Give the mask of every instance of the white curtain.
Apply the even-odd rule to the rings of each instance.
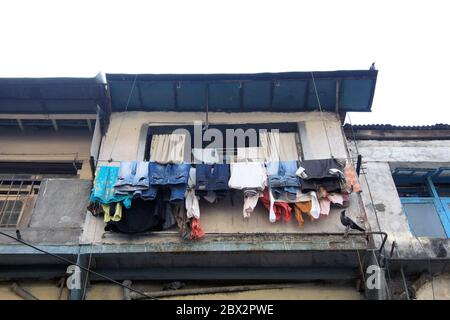
[[[184,158],[186,138],[186,134],[161,134],[159,135],[153,135],[152,138],[150,150],[150,161],[159,163],[163,164],[172,163],[180,163],[184,162]]]
[[[263,148],[259,147],[249,147],[247,148],[237,148],[237,152],[236,161],[239,162],[245,161],[260,162],[264,162],[264,155]]]
[[[260,141],[264,156],[266,162],[279,161],[301,160],[297,151],[296,132],[279,133],[281,132],[262,132],[260,135]]]

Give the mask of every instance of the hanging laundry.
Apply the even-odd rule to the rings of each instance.
[[[101,205],[104,213],[104,220],[105,222],[116,221],[116,222],[121,220],[122,216],[122,205],[119,201],[118,203],[109,204],[105,205]],[[110,212],[112,208],[113,212]]]
[[[343,182],[340,178],[338,172],[342,172],[342,168],[340,164],[334,159],[323,159],[319,160],[306,160],[301,162],[299,166],[303,169],[300,171],[300,175],[306,175],[306,178],[301,178],[301,190],[304,192],[314,191],[318,191],[320,187],[324,187],[328,192],[335,192],[339,193],[342,192],[343,186]]]
[[[165,208],[163,212],[163,220],[162,229],[165,230],[171,229],[173,227],[177,224],[176,218],[173,213],[171,203],[170,203],[164,199],[165,200],[164,203]]]
[[[204,196],[211,195],[211,191],[214,191],[216,199],[224,198],[228,193],[228,184],[230,177],[230,168],[229,164],[197,164],[196,167],[196,182],[195,191],[196,195],[200,196]]]
[[[193,219],[188,218],[186,214],[186,211],[183,204],[181,203],[174,203],[172,209],[180,234],[181,238],[184,240],[190,240],[192,231],[191,228],[191,220]]]
[[[149,188],[141,193],[141,198],[147,200],[155,200],[159,190],[163,187],[170,190],[170,202],[180,201],[184,201],[191,165],[186,163],[178,164],[168,164],[164,165],[153,162],[149,162],[148,166],[149,180]]]
[[[244,218],[249,218],[251,214],[254,210],[258,202],[259,197],[262,195],[262,192],[258,190],[252,189],[248,189],[250,190],[244,190],[244,199],[243,214]]]
[[[298,167],[297,161],[282,161],[278,162],[269,162],[265,165],[267,166],[268,183],[275,199],[282,197],[286,198],[295,199],[295,198],[300,190],[300,180],[296,174],[296,171]]]
[[[140,233],[148,231],[155,231],[162,230],[163,219],[165,207],[158,200],[150,201],[145,201],[141,199],[135,199],[129,209],[125,208],[123,211],[123,217],[119,222],[113,221],[108,222],[105,227],[105,231],[110,231],[124,233]]]
[[[203,238],[205,235],[205,234],[200,224],[200,220],[195,218],[192,218],[191,223],[191,239],[196,240]]]
[[[86,209],[94,216],[99,216],[104,214],[104,212],[101,204],[97,202],[89,202],[89,204]]]
[[[347,158],[346,163],[344,169],[345,179],[346,183],[345,184],[345,189],[346,193],[356,192],[358,193],[362,191],[362,189],[358,180],[358,177],[355,169],[348,159]]]
[[[92,202],[97,202],[101,204],[108,204],[118,202],[123,202],[124,206],[128,209],[131,205],[131,199],[132,197],[128,194],[122,195],[116,194],[113,187],[116,182],[119,175],[119,167],[115,166],[100,166],[97,171],[93,189],[91,193],[90,200]]]
[[[187,142],[185,134],[158,134],[152,136],[151,144],[150,149],[150,161],[162,164],[167,164],[172,163],[177,164],[185,162],[190,161],[190,154],[189,159],[185,159],[185,150],[188,149],[186,143]]]
[[[344,207],[348,207],[350,203],[350,199],[349,194],[345,193],[342,194],[343,199],[343,203],[342,206]]]
[[[199,199],[195,194],[196,168],[191,167],[190,169],[188,183],[188,187],[186,191],[185,199],[185,203],[186,213],[188,218],[194,218],[199,219],[200,217]]]
[[[295,214],[296,220],[301,228],[304,224],[303,214],[306,214],[310,216],[311,223],[312,221],[313,223],[314,219],[314,218],[311,214],[312,206],[312,202],[311,200],[309,201],[303,201],[294,203],[293,206]]]
[[[292,208],[290,207],[288,203],[275,201],[270,192],[269,189],[265,189],[260,199],[265,207],[269,210],[269,220],[273,223],[277,221],[282,220],[286,222],[290,221],[291,217]]]
[[[333,193],[329,193],[322,187],[320,187],[319,194],[320,214],[323,215],[329,215],[330,210],[331,206],[331,203],[336,204],[343,205],[344,199],[342,195],[342,194]]]
[[[246,189],[256,189],[261,191],[264,190],[267,184],[267,176],[265,168],[263,163],[257,162],[237,162],[230,164],[230,171],[231,175],[228,184],[230,188],[241,190]]]
[[[244,194],[244,201],[243,214],[244,218],[249,218],[257,204],[260,193],[267,187],[267,176],[264,164],[260,162],[249,162],[247,158],[244,162],[230,163],[230,170],[231,176],[228,183],[229,187],[233,189],[242,190]]]
[[[196,194],[202,194],[202,198],[209,202],[210,203],[214,203],[219,199],[225,197],[226,193],[226,191],[222,191],[218,190],[216,194],[216,191],[206,191],[206,193],[200,193],[200,191],[196,191]]]
[[[306,201],[310,201],[311,199],[311,193],[304,193],[300,191],[302,190],[297,190],[296,194],[290,194],[286,192],[282,192],[278,194],[278,198],[275,200],[281,202],[294,203]]]
[[[126,161],[122,161],[120,164],[119,176],[114,186],[114,190],[116,194],[120,194],[133,196],[140,195],[144,189],[145,190],[149,188],[148,171],[148,162],[138,162],[134,161],[130,162]]]
[[[114,187],[133,185],[133,180],[136,173],[136,170],[137,162],[135,161],[130,162],[126,161],[121,161],[120,164],[119,170],[119,174],[116,182],[114,186],[116,186]]]
[[[325,198],[321,198],[320,200],[319,198],[320,210],[320,214],[323,215],[327,216],[329,215],[331,202],[329,199]]]
[[[312,191],[308,193],[311,195],[311,209],[310,213],[311,215],[314,219],[318,219],[320,216],[320,205],[316,192]]]
[[[139,233],[151,231],[157,231],[164,230],[164,228],[170,228],[175,223],[175,219],[168,203],[164,201],[164,195],[161,190],[160,193],[156,199],[152,201],[146,201],[140,198],[134,199],[130,208],[124,208],[120,221],[111,221],[106,224],[105,231],[110,231],[124,233]]]

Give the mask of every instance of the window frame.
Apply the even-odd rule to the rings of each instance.
[[[430,197],[399,197],[402,204],[403,210],[408,219],[409,226],[411,230],[414,230],[408,217],[408,213],[403,205],[408,203],[417,204],[432,203],[434,206],[439,219],[441,223],[447,238],[450,238],[450,197],[440,197],[434,185],[432,178],[434,174],[430,174],[425,177],[424,182],[429,191]],[[439,172],[441,171],[436,170],[432,173]],[[394,180],[395,183],[395,177]]]
[[[0,206],[0,229],[17,228],[28,226],[35,203],[38,196],[42,179],[40,176],[33,176],[29,178],[11,177],[13,178],[4,178],[0,180],[0,186],[3,186],[3,181],[10,181],[9,184],[4,184],[7,190],[7,194],[0,194],[0,200],[5,202],[4,206]],[[14,223],[3,223],[3,217],[8,201],[22,201],[22,207],[19,215]],[[20,186],[12,187],[14,182],[20,182]],[[23,182],[28,182],[31,183],[23,188]],[[11,217],[11,212],[8,219],[9,221]],[[24,195],[23,191],[27,192]],[[14,192],[10,193],[12,189]]]
[[[299,159],[304,159],[303,146],[298,126],[298,122],[292,122],[282,123],[276,122],[272,123],[268,122],[262,123],[245,123],[241,124],[237,123],[229,124],[231,123],[219,123],[209,124],[208,129],[218,129],[223,132],[227,129],[242,129],[245,131],[248,129],[253,128],[256,130],[264,129],[269,132],[275,129],[285,133],[295,133],[297,152]],[[150,149],[152,136],[156,134],[169,134],[178,129],[187,129],[191,134],[191,151],[194,147],[193,142],[194,125],[191,123],[165,123],[153,122],[147,124],[147,128],[144,146],[143,161],[149,161],[150,157]],[[257,147],[261,146],[258,132],[257,141]],[[238,146],[235,146],[234,152],[236,156]],[[192,162],[194,160],[191,153]],[[204,123],[202,123],[202,128],[204,127]]]
[[[9,213],[8,221],[4,224],[3,212],[6,208],[7,204],[0,206],[0,229],[6,229],[25,228],[29,225],[34,207],[40,191],[40,185],[44,179],[53,178],[53,179],[78,178],[78,170],[81,169],[82,162],[78,161],[38,161],[34,162],[22,161],[0,161],[0,201],[13,201],[20,198],[23,203],[22,209],[15,223],[7,223],[11,217],[11,213]]]

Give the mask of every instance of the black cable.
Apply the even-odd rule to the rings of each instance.
[[[157,299],[153,297],[146,294],[145,293],[125,285],[109,277],[88,269],[70,260],[56,254],[51,253],[26,242],[1,231],[0,230],[0,234],[23,244],[43,253],[70,264],[78,266],[81,269],[88,272],[107,280],[120,286],[142,295],[150,299],[156,300]]]

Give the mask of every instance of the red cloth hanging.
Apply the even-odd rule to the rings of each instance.
[[[274,201],[273,207],[277,221],[283,219],[284,223],[290,221],[291,217],[292,209],[289,205],[288,203],[282,202],[278,202]],[[266,188],[264,191],[263,195],[260,199],[265,207],[270,210],[270,201],[269,190]]]
[[[199,239],[203,238],[205,234],[201,227],[200,222],[200,220],[196,218],[192,218],[191,223],[191,239]]]

